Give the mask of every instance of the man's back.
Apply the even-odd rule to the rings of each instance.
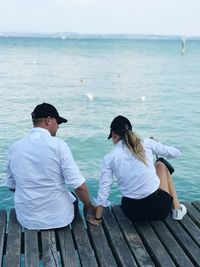
[[[69,191],[66,190],[65,183],[75,188],[85,181],[81,175],[74,161],[69,148],[66,143],[58,138],[54,137],[45,129],[36,127],[23,139],[14,144],[11,148],[10,151],[8,167],[8,187],[16,189],[15,194],[15,205],[18,221],[24,226],[30,229],[45,229],[62,227],[70,223],[73,219],[74,214],[73,209],[74,209],[73,204],[74,198]]]

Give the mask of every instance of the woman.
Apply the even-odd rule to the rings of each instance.
[[[122,195],[121,207],[123,211],[130,220],[143,222],[147,221],[164,220],[172,210],[172,218],[175,220],[181,220],[187,211],[185,206],[178,201],[170,173],[165,164],[160,161],[157,161],[154,166],[154,155],[159,155],[167,158],[168,159],[178,157],[181,153],[177,148],[164,145],[150,138],[144,139],[142,142],[139,137],[132,131],[132,126],[129,120],[122,116],[117,116],[112,122],[110,128],[110,133],[108,139],[112,138],[113,142],[115,146],[112,151],[105,156],[103,160],[102,169],[99,184],[99,188],[96,203],[97,201],[96,215],[95,219],[90,221],[92,223],[98,225],[101,221],[102,209],[110,204],[108,200],[113,179],[113,174],[117,179],[117,183]]]

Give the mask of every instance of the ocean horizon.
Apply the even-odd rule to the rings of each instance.
[[[108,40],[112,39],[117,40],[117,39],[122,40],[130,40],[128,39],[135,40],[183,40],[181,39],[190,40],[200,40],[200,36],[186,35],[174,35],[148,34],[144,34],[122,33],[88,33],[68,32],[0,32],[0,38],[7,38],[11,37],[11,38],[15,37],[20,38],[54,38],[58,39],[60,38],[63,40],[70,39],[74,40],[79,39],[100,39],[98,40],[104,39]]]

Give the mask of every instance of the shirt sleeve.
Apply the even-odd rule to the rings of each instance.
[[[113,182],[113,173],[110,162],[104,158],[103,163],[102,161],[101,173],[99,181],[99,187],[97,196],[96,203],[97,206],[101,205],[105,207],[109,206],[110,205],[110,201],[109,203],[108,199],[110,193],[110,189]]]
[[[15,180],[10,169],[10,153],[11,149],[10,148],[7,162],[6,169],[7,176],[6,181],[6,185],[11,189],[15,189],[16,185],[16,184]]]
[[[150,145],[154,155],[162,156],[168,159],[176,158],[181,155],[181,151],[177,148],[173,146],[171,146],[165,145],[152,139],[147,139],[149,144]]]
[[[77,166],[70,149],[68,145],[66,143],[62,143],[61,154],[61,169],[63,176],[65,180],[66,185],[75,189],[85,182],[85,178],[81,175],[79,168]]]

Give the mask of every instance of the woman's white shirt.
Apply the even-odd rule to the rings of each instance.
[[[146,165],[141,161],[137,159],[127,147],[122,140],[117,143],[111,152],[106,155],[103,160],[102,163],[101,173],[99,183],[99,188],[96,202],[97,205],[108,206],[110,203],[108,199],[110,193],[110,189],[113,182],[113,176],[115,176],[117,180],[117,184],[122,195],[133,199],[141,199],[146,197],[154,192],[159,188],[160,182],[155,170],[154,163],[154,155],[159,155],[164,157],[168,159],[177,157],[181,154],[180,150],[172,146],[168,146],[149,138],[147,138],[142,141],[143,146],[145,150],[147,165]]]

